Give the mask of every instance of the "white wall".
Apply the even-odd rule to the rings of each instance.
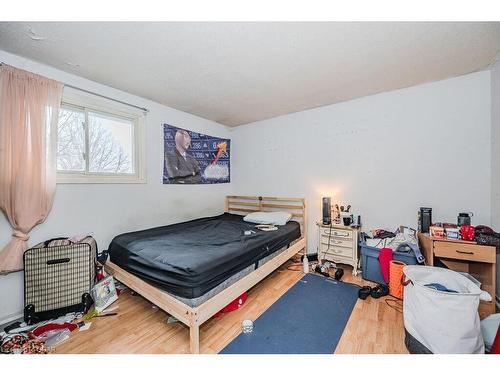
[[[473,224],[490,224],[490,72],[486,71],[455,78],[371,96],[261,121],[236,128],[233,132],[233,166],[234,190],[241,194],[255,194],[306,197],[309,208],[309,252],[316,252],[317,243],[315,222],[321,218],[320,205],[321,196],[332,196],[335,203],[352,204],[354,212],[362,215],[363,229],[367,230],[382,227],[394,230],[400,224],[416,227],[417,210],[422,206],[432,207],[434,221],[456,222],[458,211],[473,211]]]
[[[491,67],[491,222],[492,226],[497,232],[500,231],[500,59]],[[497,297],[497,303],[500,307],[500,254],[497,254],[497,281],[496,285]]]
[[[31,232],[29,243],[31,245],[48,238],[78,233],[93,232],[100,249],[106,249],[113,237],[117,234],[127,231],[163,225],[206,215],[214,215],[224,211],[224,196],[230,193],[231,184],[184,186],[162,185],[163,154],[163,141],[162,124],[166,123],[200,132],[223,137],[229,137],[228,128],[217,123],[194,116],[81,78],[25,59],[0,50],[0,61],[79,87],[148,108],[150,111],[147,117],[147,184],[78,184],[58,185],[52,210],[46,222],[38,226]],[[23,290],[22,271],[5,276],[0,276],[0,322],[16,317],[21,312],[23,305]],[[0,213],[0,247],[4,246],[10,238],[11,229],[4,216]]]
[[[492,226],[498,231],[500,231],[500,60],[491,67],[491,219]]]

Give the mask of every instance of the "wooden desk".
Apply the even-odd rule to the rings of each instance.
[[[455,240],[451,239],[430,237],[429,234],[419,233],[418,235],[420,246],[422,253],[426,259],[427,265],[434,266],[437,258],[452,270],[469,273],[482,283],[481,289],[486,291],[493,297],[491,302],[481,302],[479,306],[479,314],[482,319],[495,312],[496,260],[496,248],[493,246],[483,246],[471,241]]]

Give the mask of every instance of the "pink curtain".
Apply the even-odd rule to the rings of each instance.
[[[27,247],[28,234],[34,226],[43,222],[51,209],[56,185],[56,151],[58,114],[63,86],[58,82],[3,64],[0,68],[0,207],[13,228],[12,239],[0,253],[0,273],[7,273],[21,270],[23,266],[23,254]]]

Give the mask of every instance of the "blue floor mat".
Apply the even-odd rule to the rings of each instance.
[[[312,274],[307,274],[300,280],[254,322],[253,332],[248,334],[241,333],[227,346],[219,353],[224,354],[329,354],[334,352],[348,320],[358,298],[358,286],[344,283]]]

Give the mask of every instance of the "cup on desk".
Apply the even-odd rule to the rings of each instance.
[[[470,241],[474,241],[475,237],[475,227],[471,225],[462,225],[460,228],[460,234],[462,238],[462,240]]]
[[[352,222],[352,219],[351,214],[347,214],[349,215],[341,215],[342,217],[342,219],[344,226],[350,226]]]

